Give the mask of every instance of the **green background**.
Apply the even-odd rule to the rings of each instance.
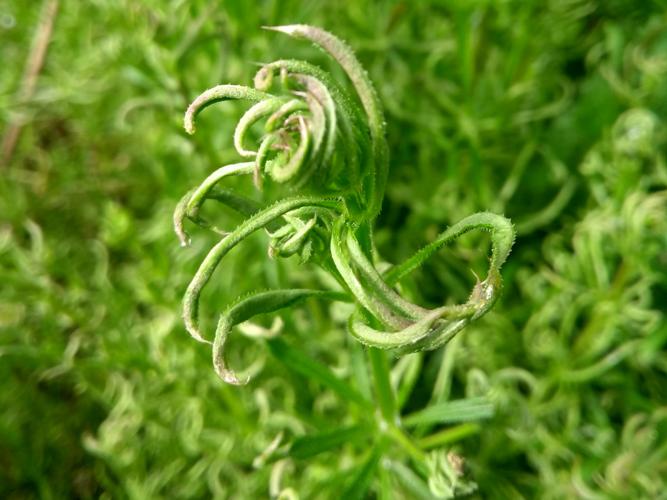
[[[237,160],[230,139],[242,105],[222,104],[202,115],[196,136],[186,136],[181,126],[184,109],[199,92],[218,83],[250,84],[258,63],[288,57],[311,60],[343,76],[316,48],[264,30],[260,26],[301,22],[321,26],[351,43],[375,83],[386,111],[392,165],[384,207],[375,227],[382,258],[397,264],[447,226],[482,209],[507,215],[516,225],[519,238],[504,270],[505,294],[491,313],[468,328],[448,348],[413,358],[414,385],[403,398],[405,415],[434,401],[483,396],[493,402],[493,415],[477,423],[459,422],[434,429],[455,429],[446,447],[464,456],[483,498],[664,498],[667,485],[667,322],[667,168],[665,164],[665,121],[667,117],[667,7],[662,0],[488,0],[415,2],[235,1],[59,1],[47,55],[33,91],[26,94],[24,72],[38,29],[41,2],[11,0],[0,5],[0,134],[18,126],[19,141],[0,167],[0,497],[5,498],[263,498],[269,496],[272,465],[253,467],[253,461],[281,431],[287,439],[356,424],[358,413],[315,379],[305,378],[258,342],[239,336],[231,347],[236,365],[255,367],[255,380],[241,388],[224,385],[212,371],[209,348],[190,340],[180,320],[180,298],[195,269],[216,238],[194,231],[194,246],[181,250],[171,228],[171,212],[179,198],[217,166]],[[352,433],[347,441],[314,457],[286,460],[281,484],[307,498],[335,498],[352,485],[360,498],[413,498],[429,492],[408,487],[386,470],[411,467],[408,459],[394,449],[364,486],[349,484],[366,457],[367,436]],[[208,329],[226,302],[250,290],[318,284],[319,274],[294,260],[269,261],[264,235],[256,235],[233,252],[205,295],[202,308]],[[344,329],[347,311],[312,302],[284,315],[282,339],[347,380],[357,348]],[[410,285],[423,305],[465,299],[477,273],[484,273],[488,245],[484,236],[470,235],[432,259]],[[220,224],[229,228],[240,221],[233,213],[217,213]],[[241,181],[231,186],[250,192],[252,187]]]

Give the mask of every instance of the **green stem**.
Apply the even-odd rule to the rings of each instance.
[[[368,349],[368,355],[371,366],[374,386],[377,400],[383,420],[388,425],[393,426],[397,424],[399,419],[397,411],[395,395],[391,383],[389,365],[386,355],[382,350],[370,347]]]
[[[423,465],[426,459],[426,455],[418,446],[414,444],[412,439],[396,425],[390,425],[386,432],[388,436],[406,452],[417,465]]]

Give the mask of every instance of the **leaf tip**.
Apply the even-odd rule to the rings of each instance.
[[[184,117],[183,124],[185,130],[187,134],[192,135],[195,133],[196,129],[194,121],[194,111],[191,105],[187,110]]]
[[[297,24],[292,25],[270,26],[262,26],[262,30],[263,29],[271,31],[280,32],[288,35],[289,36],[298,36],[299,32],[306,26]]]
[[[192,338],[201,343],[211,345],[212,343],[204,338],[201,334],[197,325],[189,318],[185,316],[184,320],[186,329]]]
[[[218,375],[225,383],[236,386],[240,386],[247,385],[250,380],[250,377],[239,378],[233,371],[222,367],[216,366],[216,371]]]

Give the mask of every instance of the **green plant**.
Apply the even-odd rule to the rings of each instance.
[[[219,233],[223,237],[208,253],[188,287],[182,305],[186,329],[195,340],[212,345],[214,371],[227,383],[241,385],[249,381],[229,367],[224,348],[233,329],[259,315],[293,307],[310,297],[355,304],[347,325],[352,336],[367,347],[382,425],[425,471],[424,453],[403,432],[390,377],[389,364],[382,350],[391,350],[400,355],[440,348],[471,322],[484,315],[493,307],[502,289],[501,268],[510,251],[515,237],[512,224],[504,217],[486,212],[474,214],[448,228],[422,249],[399,265],[389,266],[381,261],[373,244],[373,222],[380,211],[387,181],[388,159],[384,116],[375,89],[350,48],[341,40],[321,29],[302,24],[267,28],[316,44],[338,63],[352,83],[356,97],[318,66],[298,60],[279,60],[262,66],[254,77],[254,88],[235,85],[219,85],[204,92],[191,103],[184,117],[184,127],[189,134],[195,133],[195,118],[205,107],[224,100],[245,100],[254,103],[238,122],[233,139],[237,153],[248,161],[221,166],[181,199],[174,213],[174,227],[183,247],[190,243],[184,225],[186,219]],[[288,289],[256,292],[235,300],[220,316],[213,341],[208,340],[199,326],[199,302],[202,291],[227,253],[259,229],[265,229],[270,239],[268,253],[271,258],[298,255],[302,263],[316,264],[331,277],[329,289]],[[427,309],[408,300],[400,292],[400,280],[419,267],[436,252],[474,228],[491,232],[492,251],[487,276],[477,282],[465,303]],[[219,187],[222,180],[239,175],[251,176],[258,190],[287,186],[290,196],[266,204]],[[204,201],[212,199],[240,213],[246,219],[230,232],[220,229],[200,215]],[[369,401],[338,379],[325,375],[333,389],[358,404],[368,407]],[[251,128],[263,119],[265,127],[256,149],[247,149]],[[381,439],[368,464],[377,462],[382,453]],[[436,422],[441,422],[443,408],[431,407]],[[272,349],[288,349],[284,343],[272,340]],[[443,486],[439,489],[454,494],[457,488]],[[449,470],[445,483],[458,476]],[[295,363],[309,365],[306,359],[294,359]]]
[[[198,229],[190,250],[180,250],[166,221],[186,189],[216,166],[239,160],[231,138],[244,104],[217,105],[199,116],[197,135],[183,133],[182,113],[200,90],[222,82],[252,82],[256,61],[271,61],[288,54],[344,75],[308,44],[264,32],[257,26],[289,24],[294,18],[325,27],[350,42],[374,83],[386,113],[391,165],[382,211],[372,226],[377,250],[387,262],[399,263],[466,215],[485,210],[506,214],[517,227],[517,243],[503,269],[503,301],[441,349],[392,358],[391,377],[403,430],[428,457],[418,469],[392,436],[375,468],[366,498],[424,498],[451,488],[462,454],[482,498],[659,498],[667,488],[667,320],[667,133],[667,30],[665,0],[634,2],[615,0],[356,1],[352,2],[103,0],[59,3],[50,45],[31,97],[24,100],[23,79],[39,29],[43,2],[0,2],[0,135],[17,125],[22,129],[9,164],[0,166],[0,498],[260,498],[296,491],[301,498],[338,498],[377,456],[369,453],[382,436],[364,349],[345,329],[354,304],[311,299],[290,310],[257,317],[235,329],[226,350],[233,367],[251,367],[252,383],[240,389],[222,382],[210,366],[210,350],[184,334],[178,304],[203,255],[217,242],[215,233]],[[302,265],[294,258],[267,259],[263,229],[230,253],[201,296],[201,331],[214,333],[214,312],[251,289],[333,288],[317,265]],[[400,282],[401,295],[427,307],[465,301],[476,274],[485,275],[488,235],[475,230]],[[260,201],[287,196],[286,185],[267,182],[260,196],[246,175],[225,180],[225,187]],[[222,228],[233,228],[243,219],[222,205],[207,201],[200,214]]]

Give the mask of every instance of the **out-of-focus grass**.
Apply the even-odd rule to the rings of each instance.
[[[665,165],[665,119],[667,112],[667,16],[664,2],[619,0],[384,2],[98,2],[61,2],[49,50],[32,99],[18,102],[23,69],[40,12],[36,1],[0,5],[0,121],[22,124],[22,133],[10,162],[0,168],[0,494],[3,498],[92,496],[260,498],[269,494],[271,467],[252,464],[278,433],[294,436],[335,430],[352,422],[347,408],[333,392],[282,365],[263,345],[241,341],[234,355],[257,363],[258,374],[250,386],[230,389],[214,377],[207,350],[191,342],[180,323],[178,302],[191,273],[213,240],[200,239],[192,250],[182,251],[171,231],[170,213],[179,197],[211,168],[235,158],[229,139],[239,110],[231,104],[205,115],[197,137],[186,138],[179,123],[186,104],[201,90],[219,82],[249,82],[255,61],[305,54],[327,64],[315,50],[267,35],[261,25],[299,22],[320,25],[352,43],[371,75],[386,107],[392,157],[388,195],[378,223],[378,246],[385,260],[398,263],[445,226],[481,209],[503,212],[516,222],[519,234],[514,253],[505,270],[506,292],[496,310],[442,351],[418,357],[415,387],[405,395],[406,410],[465,396],[489,396],[495,403],[495,417],[450,434],[459,453],[466,457],[484,498],[660,498],[667,478],[667,325],[663,312],[667,294],[667,169]],[[315,281],[306,268],[266,260],[263,240],[258,238],[233,255],[202,304],[211,312],[247,290]],[[358,351],[345,334],[344,315],[313,304],[285,318],[284,340],[346,377]],[[485,239],[468,237],[435,260],[405,290],[427,305],[463,295],[484,263]],[[357,455],[352,442],[337,451],[284,463],[281,488],[291,487],[305,497],[339,495]],[[396,498],[415,496],[399,479],[412,473],[394,462],[369,491],[394,491]],[[227,213],[220,222],[232,226],[236,216]]]

